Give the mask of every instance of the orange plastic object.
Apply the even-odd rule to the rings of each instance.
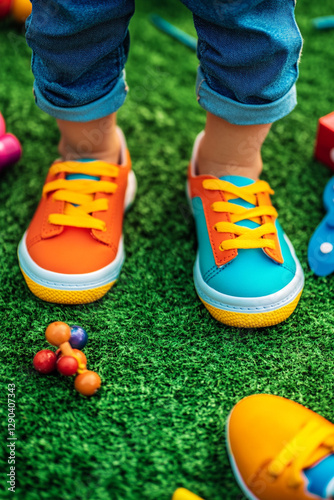
[[[69,341],[71,336],[71,332],[70,327],[66,323],[60,322],[52,322],[47,328],[45,332],[45,336],[48,342],[53,345],[58,347],[62,344]]]
[[[60,357],[57,362],[57,369],[60,374],[67,376],[71,376],[76,374],[78,369],[78,363],[77,359],[72,356],[65,355]]]
[[[315,151],[315,155],[316,159],[322,162],[334,170],[334,112],[333,112],[319,119],[318,126],[316,142]]]
[[[259,394],[244,398],[233,409],[229,417],[227,427],[227,435],[228,451],[232,467],[239,484],[247,497],[262,500],[305,500],[317,497],[306,491],[306,483],[302,473],[298,471],[297,477],[299,482],[295,482],[294,468],[298,464],[298,460],[302,459],[299,468],[306,469],[331,453],[331,445],[334,441],[334,425],[317,414],[299,404],[281,397],[265,394]],[[279,472],[274,467],[274,462],[280,466],[290,452],[291,457]],[[299,437],[304,430],[303,439]],[[311,429],[307,434],[306,429]]]
[[[100,388],[101,384],[101,380],[98,374],[92,371],[87,370],[76,377],[74,385],[76,390],[85,396],[90,396],[94,394]]]
[[[12,14],[15,20],[18,22],[24,23],[29,15],[31,14],[32,10],[32,4],[30,0],[13,0],[12,9]]]
[[[63,356],[73,356],[73,350],[70,343],[69,342],[65,342],[61,344],[60,343],[60,347],[59,345],[62,355]]]

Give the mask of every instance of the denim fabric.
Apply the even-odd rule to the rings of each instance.
[[[198,36],[198,56],[200,63],[197,81],[197,96],[199,103],[204,109],[233,123],[245,125],[249,124],[270,123],[288,114],[296,104],[296,94],[294,86],[298,76],[298,61],[302,46],[302,39],[294,17],[295,0],[181,0],[193,12],[194,22]]]
[[[128,24],[134,11],[134,0],[32,0],[32,13],[26,24],[27,29],[26,36],[28,45],[33,49],[32,68],[35,78],[35,90],[36,102],[43,110],[56,117],[76,121],[86,121],[105,116],[121,106],[125,99],[127,90],[123,75],[123,71],[129,48]],[[88,105],[85,111],[79,108]]]
[[[199,103],[203,108],[233,123],[241,124],[268,123],[276,120],[289,113],[296,104],[295,82],[298,76],[298,61],[302,44],[302,40],[294,18],[294,0],[181,0],[193,13],[195,26],[198,34],[198,55],[200,63],[197,82],[197,95]],[[33,10],[27,21],[27,42],[33,51],[32,66],[35,77],[35,94],[37,104],[45,111],[55,117],[76,121],[86,121],[104,116],[116,110],[123,104],[127,91],[123,73],[129,47],[128,23],[134,11],[134,0],[32,0]]]
[[[197,75],[196,88],[197,98],[200,105],[207,111],[226,120],[231,123],[241,125],[247,125],[271,123],[285,116],[294,109],[297,103],[296,88],[295,84],[283,97],[268,103],[259,105],[241,103],[215,91],[208,84],[204,73],[199,66]]]

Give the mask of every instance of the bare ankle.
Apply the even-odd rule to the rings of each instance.
[[[255,125],[238,125],[232,124],[210,113],[207,113],[207,120],[204,135],[199,146],[197,161],[197,169],[199,174],[209,174],[219,177],[227,175],[235,175],[249,177],[254,179],[258,178],[262,170],[262,164],[261,151],[262,145],[270,129],[271,124]]]
[[[114,114],[100,119],[84,123],[80,122],[72,122],[61,120],[57,120],[61,136],[58,148],[61,156],[65,161],[87,158],[102,160],[111,163],[118,163],[120,158],[121,142],[116,127],[116,115]]]
[[[263,166],[261,156],[256,160],[253,161],[251,165],[244,165],[236,163],[236,161],[223,162],[216,162],[209,159],[206,156],[201,154],[200,148],[199,150],[197,161],[197,173],[200,175],[206,174],[207,175],[211,175],[217,177],[228,176],[233,175],[247,177],[256,180],[258,179],[262,171]]]

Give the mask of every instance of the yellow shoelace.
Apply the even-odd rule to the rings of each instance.
[[[276,234],[276,226],[272,223],[261,223],[261,217],[266,216],[270,216],[277,217],[277,212],[273,206],[262,206],[249,209],[243,207],[227,201],[228,202],[214,202],[211,207],[213,211],[228,213],[232,222],[218,222],[214,227],[215,230],[222,233],[231,233],[237,236],[236,238],[223,241],[220,246],[220,250],[260,248],[268,248],[275,249],[275,242],[271,239],[264,239],[263,236],[271,234]],[[218,190],[224,192],[225,198],[230,199],[240,198],[254,205],[258,204],[256,194],[261,193],[275,194],[266,181],[258,181],[248,186],[242,187],[238,187],[226,181],[217,179],[207,179],[203,181],[203,188],[210,190]],[[252,229],[234,224],[245,219],[261,224],[258,228]]]
[[[70,180],[60,179],[46,183],[43,189],[43,197],[52,192],[53,199],[59,201],[65,201],[65,206],[64,213],[60,214],[51,214],[48,219],[48,223],[57,225],[78,227],[106,231],[106,223],[92,216],[92,213],[108,210],[108,200],[105,198],[94,200],[94,194],[99,193],[110,194],[115,192],[117,188],[117,184],[107,181],[84,179]],[[81,174],[100,177],[105,176],[113,178],[117,178],[119,169],[116,165],[111,165],[102,161],[82,162],[67,161],[54,164],[50,170],[50,174],[55,175],[60,173],[71,174]]]
[[[270,464],[268,468],[268,473],[274,477],[279,477],[290,464],[291,466],[291,473],[287,483],[291,487],[297,487],[304,481],[301,474],[302,470],[311,465],[306,462],[316,450],[321,446],[328,448],[328,454],[334,453],[334,425],[332,429],[315,422],[309,422],[283,449],[275,459]]]

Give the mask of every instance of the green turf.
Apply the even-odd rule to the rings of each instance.
[[[127,68],[130,95],[119,115],[119,121],[127,136],[139,185],[137,200],[126,218],[125,231],[127,259],[118,285],[98,303],[72,307],[47,304],[35,298],[26,287],[17,264],[16,247],[34,212],[48,167],[57,154],[58,133],[54,121],[35,106],[31,91],[30,53],[20,29],[8,21],[0,25],[0,108],[6,118],[9,130],[21,139],[25,151],[22,160],[1,175],[0,204],[1,243],[1,398],[7,403],[7,382],[16,384],[17,478],[16,495],[6,491],[5,475],[8,471],[6,405],[1,405],[1,440],[2,478],[0,498],[86,500],[170,500],[173,490],[182,485],[209,500],[243,500],[232,474],[225,449],[224,425],[229,411],[243,396],[263,392],[282,395],[304,404],[330,419],[334,420],[333,401],[333,277],[316,278],[307,266],[307,244],[313,231],[324,215],[321,198],[324,187],[331,173],[312,158],[318,117],[333,111],[334,53],[334,32],[316,32],[311,27],[311,17],[333,13],[332,0],[300,1],[297,8],[298,19],[305,42],[298,85],[299,106],[290,116],[275,124],[263,150],[265,166],[264,176],[276,191],[274,201],[280,213],[281,222],[296,248],[306,274],[306,285],[299,308],[286,323],[263,330],[244,330],[226,327],[213,320],[197,299],[192,280],[192,268],[196,251],[195,228],[187,206],[184,191],[186,168],[194,137],[203,126],[205,117],[194,96],[194,83],[197,60],[193,53],[156,30],[147,19],[153,10],[193,35],[191,15],[179,2],[138,2],[137,13],[131,24],[132,49]],[[104,385],[97,396],[87,400],[73,390],[73,381],[59,376],[39,376],[32,368],[32,358],[37,351],[47,347],[43,332],[50,321],[60,320],[85,326],[91,338],[86,349],[90,367],[100,373]]]

